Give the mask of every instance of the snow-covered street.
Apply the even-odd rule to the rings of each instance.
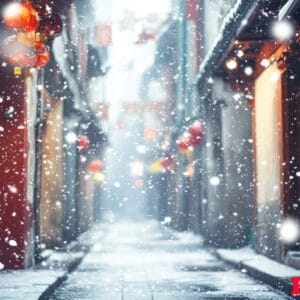
[[[162,226],[156,221],[123,221],[115,223],[105,223],[95,227],[91,236],[92,248],[79,266],[56,291],[51,300],[101,299],[105,300],[114,299],[134,300],[147,299],[161,300],[224,299],[289,299],[287,297],[275,290],[250,278],[246,273],[234,269],[216,258],[208,249],[203,246],[200,238],[190,233],[178,233]]]
[[[0,0],[0,300],[144,300],[214,299],[223,300],[265,300],[300,299],[300,0],[125,0]]]

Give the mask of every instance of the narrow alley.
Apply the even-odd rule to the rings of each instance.
[[[80,265],[56,291],[50,300],[77,300],[81,299],[100,300],[190,300],[203,299],[226,300],[254,300],[258,299],[271,300],[281,300],[290,298],[269,287],[250,278],[245,271],[234,270],[232,267],[217,259],[213,252],[203,246],[201,238],[191,233],[180,233],[173,231],[157,222],[152,220],[148,221],[131,221],[99,224],[93,231],[91,237],[93,246]]]
[[[300,299],[300,0],[0,0],[0,300],[192,300],[196,299],[233,300],[267,300]]]

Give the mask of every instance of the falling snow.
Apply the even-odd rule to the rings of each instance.
[[[154,1],[120,0],[19,1],[3,0],[1,4],[0,99],[0,288],[6,293],[16,292],[6,299],[31,299],[29,293],[40,299],[42,294],[53,299],[109,299],[114,296],[125,299],[285,299],[285,294],[300,293],[300,208],[300,37],[299,26],[300,7],[296,1],[202,0]]]

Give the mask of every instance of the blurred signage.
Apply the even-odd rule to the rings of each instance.
[[[149,141],[154,140],[156,139],[157,133],[155,128],[146,128],[144,132],[144,139]]]
[[[102,23],[104,24],[99,24],[96,26],[95,33],[95,41],[98,46],[103,47],[107,47],[111,45],[112,43],[112,28],[111,24],[107,24]]]
[[[166,110],[166,105],[165,103],[157,102],[151,101],[153,102],[143,102],[140,101],[136,102],[127,102],[123,104],[123,109],[126,114],[134,115],[143,114],[146,112],[153,112],[159,114],[164,113]]]
[[[102,104],[99,104],[97,112],[97,116],[103,120],[107,120],[109,115],[109,108],[108,104],[104,103],[100,103]]]
[[[189,20],[198,20],[199,14],[199,1],[197,0],[187,0],[186,5],[186,15]]]

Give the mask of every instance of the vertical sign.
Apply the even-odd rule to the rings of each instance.
[[[98,46],[103,47],[107,47],[111,45],[112,43],[112,28],[111,24],[107,23],[101,23],[96,26],[95,33],[95,41]]]

